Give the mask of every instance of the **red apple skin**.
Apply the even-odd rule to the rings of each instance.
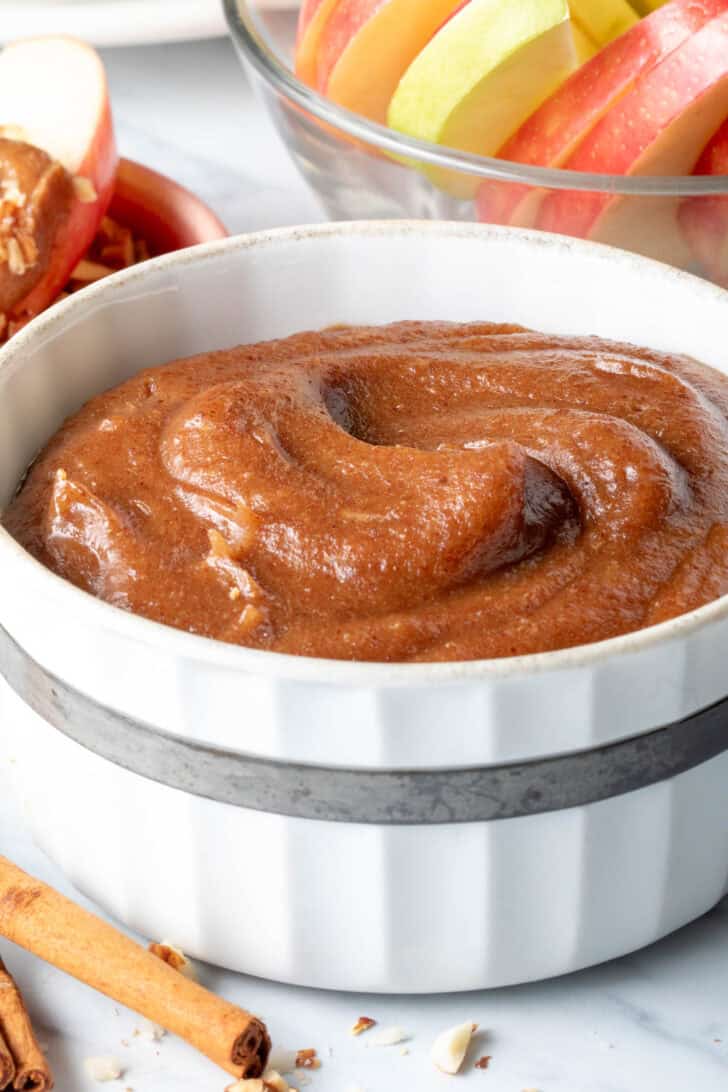
[[[582,66],[530,117],[499,151],[498,157],[513,162],[538,166],[561,167],[582,140],[639,77],[651,69],[710,20],[728,10],[728,0],[674,0],[644,19],[608,45]],[[485,222],[533,226],[546,193],[523,184],[487,180],[480,188],[477,199],[478,218]]]
[[[339,0],[303,0],[298,19],[295,55],[295,72],[299,79],[312,86],[316,86],[316,60],[320,39]]]
[[[728,114],[728,10],[706,24],[680,47],[642,77],[628,94],[622,97],[580,144],[564,165],[568,170],[622,175],[649,174],[651,146],[664,139],[666,132],[690,110],[714,93],[724,94]],[[585,238],[593,234],[598,221],[625,199],[605,193],[582,191],[553,191],[543,202],[536,226],[544,230]],[[689,173],[694,167],[694,161],[686,168]]]
[[[316,87],[322,92],[326,92],[330,75],[344,51],[359,29],[367,23],[378,10],[387,4],[389,0],[339,0],[330,17],[320,41],[316,62]]]
[[[299,14],[296,43],[298,47],[301,43],[310,24],[315,15],[317,10],[321,5],[324,0],[303,0]]]
[[[107,210],[113,194],[118,159],[109,100],[107,95],[94,136],[76,172],[77,176],[88,179],[97,194],[96,201],[85,203],[75,199],[63,228],[57,236],[47,270],[42,278],[22,301],[17,304],[11,317],[15,322],[24,322],[38,314],[52,303],[65,286],[73,269],[90,245]]]
[[[331,74],[341,56],[359,29],[367,23],[381,8],[385,7],[389,0],[338,0],[322,34],[316,64],[316,86],[322,93],[326,92]],[[440,24],[435,34],[469,4],[471,0],[463,0]],[[308,0],[308,4],[317,7],[321,4],[322,0]]]
[[[728,194],[698,196],[685,199],[680,208],[678,215],[680,226],[691,249],[712,280],[728,288]],[[699,175],[725,176],[728,188],[728,118],[706,147],[696,165],[694,174]]]

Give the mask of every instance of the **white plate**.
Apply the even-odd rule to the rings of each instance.
[[[227,31],[221,0],[0,0],[0,40],[4,42],[41,34],[63,34],[79,37],[98,46],[130,45],[201,39],[225,35]],[[265,0],[266,6],[280,9],[293,7],[292,0]]]

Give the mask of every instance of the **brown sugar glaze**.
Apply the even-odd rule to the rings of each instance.
[[[627,633],[688,611],[728,592],[728,378],[692,360],[593,339],[543,335],[512,326],[411,322],[382,327],[342,327],[204,355],[148,370],[91,402],[65,424],[35,463],[4,521],[10,532],[44,564],[82,588],[122,608],[188,631],[251,647],[315,656],[378,661],[463,660],[556,650]]]

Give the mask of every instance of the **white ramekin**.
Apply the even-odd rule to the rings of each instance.
[[[622,791],[554,810],[467,821],[331,821],[292,809],[262,810],[207,798],[194,782],[123,757],[86,734],[82,746],[3,685],[0,712],[37,839],[81,888],[142,933],[173,937],[194,955],[240,970],[293,982],[355,990],[414,991],[469,989],[557,974],[640,947],[704,912],[726,892],[728,873],[728,740],[705,760]],[[0,530],[0,624],[36,669],[105,709],[167,735],[172,757],[174,740],[271,764],[374,773],[479,770],[594,754],[637,737],[650,737],[728,698],[728,598],[637,634],[562,652],[505,660],[443,665],[374,665],[311,660],[240,649],[169,629],[103,604],[47,572]],[[728,373],[728,295],[695,278],[620,252],[554,237],[467,225],[391,223],[318,226],[226,240],[155,260],[93,286],[36,320],[0,352],[0,508],[7,503],[31,458],[64,419],[90,396],[151,364],[184,355],[339,322],[377,323],[408,318],[513,321],[548,331],[605,336],[696,356]]]

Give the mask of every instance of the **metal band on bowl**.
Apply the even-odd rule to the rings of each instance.
[[[46,671],[0,627],[0,672],[12,689],[45,721],[88,750],[132,772],[178,790],[236,806],[299,818],[341,822],[395,825],[487,821],[527,816],[590,804],[653,785],[691,769],[728,750],[728,698],[679,722],[620,742],[559,757],[475,768],[381,771],[283,763],[192,742],[137,721],[96,702]]]

